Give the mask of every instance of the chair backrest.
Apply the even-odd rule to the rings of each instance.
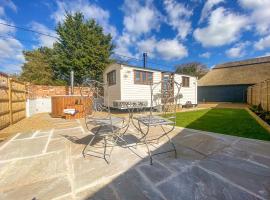
[[[84,109],[85,115],[86,120],[88,118],[100,117],[98,116],[102,115],[110,115],[110,108],[105,105],[110,105],[108,104],[109,100],[109,90],[105,87],[107,87],[107,84],[94,80],[88,80],[84,82],[83,86],[85,87],[89,87],[89,91],[88,95],[90,98],[91,102],[89,107],[85,107]]]
[[[151,100],[150,115],[152,115],[152,112],[155,111],[161,112],[162,114],[166,116],[168,115],[172,116],[176,116],[177,108],[180,104],[180,100],[181,96],[180,92],[181,88],[181,83],[179,83],[173,80],[174,79],[170,79],[168,80],[163,80],[157,83],[154,83],[150,85],[151,95]]]

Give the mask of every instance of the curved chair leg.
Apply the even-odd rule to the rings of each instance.
[[[147,131],[145,132],[143,131],[141,125],[139,121],[138,122],[138,129],[139,131],[142,135],[143,136],[139,138],[139,141],[142,141],[143,139],[143,142],[145,145],[147,149],[148,154],[150,161],[150,165],[154,164],[153,163],[152,158],[152,154],[150,150],[147,142],[146,137],[148,135],[150,127],[148,125],[147,127]],[[138,142],[137,144],[136,142],[136,148],[137,146]]]
[[[168,139],[168,140],[172,146],[175,153],[175,158],[177,158],[177,151],[175,145],[172,141],[170,137],[166,134],[166,135]]]
[[[118,137],[115,138],[117,139],[113,139],[113,144],[110,151],[108,155],[108,159],[109,160],[105,159],[108,164],[110,164],[110,160],[112,152],[114,148],[117,144],[118,140]],[[106,155],[106,154],[105,153],[105,155]]]
[[[106,157],[107,143],[107,138],[105,137],[103,137],[104,143],[104,151],[103,155],[104,159],[107,163],[108,165],[110,162],[110,156],[108,161]]]
[[[167,138],[173,148],[175,154],[175,158],[177,158],[177,151],[175,146],[171,139],[168,135],[169,132],[170,132],[172,131],[167,132],[165,130],[163,126],[161,126],[163,131],[164,131],[164,136],[165,134]]]
[[[144,139],[144,143],[147,148],[148,154],[148,156],[150,160],[150,165],[154,164],[153,163],[152,158],[152,154],[150,150],[147,142],[146,137]]]
[[[88,146],[92,146],[91,145],[94,140],[96,136],[95,134],[91,139],[87,145],[86,144],[82,152],[84,159],[85,157],[85,151]]]
[[[101,127],[102,126],[98,127],[97,131],[95,132],[93,137],[89,142],[87,145],[86,144],[82,152],[84,159],[85,157],[85,151],[87,147],[87,146],[91,146],[92,142],[94,141],[95,137],[97,137],[99,132],[101,128]]]

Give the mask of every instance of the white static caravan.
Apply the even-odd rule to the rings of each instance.
[[[109,107],[119,108],[117,103],[123,101],[123,102],[130,101],[147,101],[147,105],[150,106],[151,104],[151,94],[150,89],[149,82],[157,83],[166,78],[171,77],[177,82],[182,83],[180,93],[182,97],[180,100],[180,104],[183,105],[190,103],[197,106],[197,78],[192,76],[185,75],[173,73],[152,69],[133,66],[122,64],[115,63],[110,65],[104,70],[103,77],[104,83],[108,84],[109,96]],[[161,85],[157,92],[162,92]]]

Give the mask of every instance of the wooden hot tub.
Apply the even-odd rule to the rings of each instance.
[[[60,96],[52,96],[51,99],[51,103],[52,107],[51,114],[52,117],[64,117],[67,119],[74,119],[83,118],[85,113],[84,112],[84,105],[86,106],[90,106],[91,100],[90,102],[90,98],[86,96],[74,95],[62,95]],[[73,115],[67,114],[64,113],[64,109],[70,109],[68,108],[74,109],[76,110],[76,114]]]

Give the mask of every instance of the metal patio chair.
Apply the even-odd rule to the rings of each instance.
[[[177,152],[174,144],[168,134],[175,129],[176,121],[176,113],[180,98],[181,98],[180,91],[182,85],[173,80],[167,80],[156,83],[150,84],[151,98],[151,104],[150,109],[142,108],[140,113],[136,115],[134,114],[132,121],[134,126],[138,129],[141,134],[141,138],[139,139],[142,143],[146,145],[148,153],[150,159],[150,163],[152,166],[153,161],[152,157],[156,155],[170,152],[174,152],[175,158],[177,158]],[[158,144],[160,138],[165,136],[168,140],[168,141],[172,148],[166,151],[155,153],[150,152],[149,143],[156,141]],[[147,137],[152,127],[161,127],[161,134],[156,137],[151,139],[147,139]],[[138,122],[136,123],[134,122],[134,118]],[[169,129],[167,131],[165,127]]]
[[[87,155],[91,155],[97,157],[103,158],[109,164],[111,155],[113,149],[117,144],[118,140],[123,140],[123,136],[128,128],[128,124],[125,123],[125,119],[117,116],[113,116],[110,109],[109,104],[110,91],[107,84],[103,83],[93,80],[89,80],[83,84],[88,87],[90,91],[88,95],[91,100],[90,106],[85,106],[84,110],[85,114],[85,124],[88,131],[93,133],[93,136],[89,142],[84,148],[82,153],[84,157]],[[94,143],[95,139],[103,140],[103,145],[96,147]],[[95,149],[99,149],[104,148],[102,153],[96,151]],[[110,147],[111,149],[107,154],[107,148]],[[112,145],[108,145],[108,141],[110,141]]]

